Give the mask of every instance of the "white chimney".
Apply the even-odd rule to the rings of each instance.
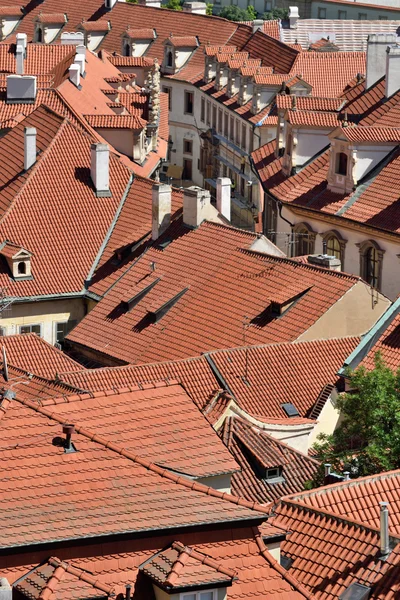
[[[252,23],[252,29],[253,35],[256,31],[260,30],[263,31],[264,21],[261,19],[258,20],[254,20]]]
[[[105,0],[104,5],[107,10],[111,10],[114,6],[116,4],[117,0]]]
[[[154,184],[152,188],[152,239],[157,240],[163,232],[167,229],[170,224],[171,218],[171,186],[164,184]]]
[[[193,14],[201,14],[206,15],[207,7],[207,6],[205,2],[195,1],[185,1],[182,6],[183,12],[187,12]]]
[[[385,91],[385,95],[388,99],[390,97],[398,91],[400,87],[400,47],[396,45],[388,46],[386,50],[386,72]]]
[[[36,96],[36,76],[18,75],[9,75],[7,78],[7,103],[34,103]]]
[[[218,212],[230,222],[231,220],[231,181],[229,178],[219,177],[216,182],[216,205]]]
[[[0,577],[0,600],[12,600],[13,592],[12,593],[12,588],[7,578],[3,577]]]
[[[289,23],[290,29],[296,28],[297,26],[297,22],[299,18],[299,8],[296,6],[293,6],[289,7]]]
[[[80,88],[80,82],[81,68],[78,63],[74,63],[70,65],[69,70],[69,76],[70,80],[76,87]]]
[[[341,260],[333,256],[325,254],[321,254],[317,255],[312,255],[308,256],[308,263],[325,268],[336,271],[341,271]]]
[[[203,221],[209,217],[211,203],[210,192],[196,186],[191,186],[191,187],[184,189],[183,206],[183,221],[186,226],[193,228],[198,227]]]
[[[389,526],[389,510],[388,512],[389,502],[380,502],[380,546],[381,556],[383,557],[387,556],[390,552]]]
[[[93,184],[95,188],[97,197],[111,197],[111,192],[109,186],[109,148],[107,144],[99,143],[91,144],[91,176]]]
[[[84,76],[85,72],[86,65],[85,62],[85,55],[81,54],[76,54],[74,60],[74,64],[77,64],[79,67],[81,76]]]
[[[16,49],[16,73],[19,75],[23,75],[24,73],[25,51],[23,46],[19,44],[17,44]]]
[[[61,35],[61,45],[76,45],[76,46],[84,44],[84,33],[82,32],[63,32]]]
[[[37,150],[36,138],[37,134],[36,128],[30,127],[24,127],[24,166],[25,172],[36,162]]]
[[[86,59],[86,46],[84,44],[80,44],[76,46],[76,54],[83,54],[85,57]]]
[[[27,46],[27,34],[23,33],[17,33],[16,38],[16,45],[22,45],[24,49],[24,52],[26,52]]]
[[[379,79],[385,75],[386,57],[386,50],[388,45],[395,44],[397,38],[396,33],[379,33],[375,34],[369,34],[367,40],[367,53],[366,76],[366,88],[368,89],[376,83]]]

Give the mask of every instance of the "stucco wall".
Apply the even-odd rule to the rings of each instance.
[[[319,8],[326,8],[326,19],[339,19],[339,11],[346,11],[346,19],[352,19],[359,20],[359,13],[366,14],[367,20],[378,20],[382,17],[386,17],[389,19],[400,19],[400,11],[391,10],[386,6],[390,4],[395,7],[399,7],[398,0],[386,0],[380,3],[386,5],[379,8],[368,7],[364,5],[369,1],[362,0],[363,6],[358,5],[357,0],[350,4],[326,2],[322,0],[318,0],[311,3],[311,18],[319,18]],[[379,3],[375,0],[374,0],[373,4],[378,5]]]

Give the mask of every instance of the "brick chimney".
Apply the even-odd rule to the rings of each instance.
[[[196,228],[205,220],[209,217],[211,203],[210,192],[196,186],[191,186],[191,187],[184,189],[183,208],[183,223],[189,227]]]
[[[153,184],[152,191],[152,239],[157,240],[163,232],[167,229],[170,224],[171,218],[171,185],[159,184]]]
[[[386,72],[385,91],[385,95],[388,99],[400,89],[400,46],[393,45],[387,47],[386,52]]]
[[[37,132],[36,128],[30,127],[24,127],[24,168],[26,171],[36,162],[37,152],[37,146],[36,142]]]
[[[368,89],[376,83],[379,79],[385,75],[386,55],[386,50],[388,46],[396,43],[397,37],[395,33],[379,33],[375,34],[369,34],[367,40],[366,88]]]
[[[111,197],[111,192],[109,186],[109,148],[107,144],[99,143],[91,144],[91,176],[97,197]]]
[[[219,213],[225,218],[229,221],[231,220],[231,181],[229,178],[219,177],[216,183],[216,206]]]

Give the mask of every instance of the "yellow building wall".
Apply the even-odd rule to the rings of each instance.
[[[56,343],[56,329],[57,323],[63,323],[74,320],[77,324],[84,317],[87,311],[86,300],[82,298],[66,299],[19,303],[14,303],[0,315],[0,325],[4,335],[12,335],[20,333],[20,327],[23,325],[41,325],[41,336],[48,342],[52,344]]]

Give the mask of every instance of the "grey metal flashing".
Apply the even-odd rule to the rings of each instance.
[[[127,185],[118,207],[111,224],[97,254],[90,270],[84,283],[85,290],[88,287],[95,271],[98,265],[105,248],[109,240],[114,229],[126,200],[128,194],[130,190],[132,184],[134,180],[134,176],[135,175],[131,174]]]
[[[29,302],[33,302],[51,300],[57,300],[74,298],[85,297],[86,293],[86,290],[82,290],[78,292],[70,292],[55,294],[28,296],[19,297],[13,296],[7,296],[6,299],[11,300],[16,303]]]
[[[400,296],[385,313],[380,318],[377,322],[363,338],[359,344],[347,358],[338,373],[339,375],[344,376],[346,368],[355,369],[369,352],[379,338],[393,320],[400,312]]]
[[[203,355],[206,359],[217,380],[223,389],[224,389],[236,400],[235,396],[227,383],[214,362],[210,354],[208,353],[204,353]]]

